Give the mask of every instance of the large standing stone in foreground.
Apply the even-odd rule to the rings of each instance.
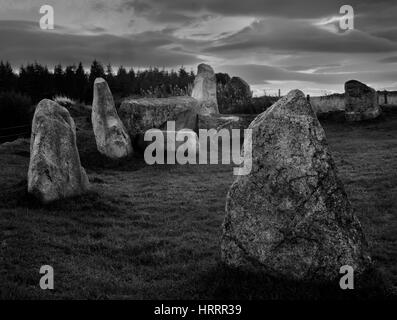
[[[232,266],[240,267],[249,265],[257,266],[276,276],[302,280],[327,281],[338,277],[341,265],[350,265],[358,272],[365,270],[364,237],[359,222],[353,213],[342,184],[336,173],[336,169],[328,148],[324,131],[302,92],[295,89],[256,118],[249,127],[252,131],[252,139],[244,141],[244,157],[246,160],[252,151],[252,170],[250,174],[238,177],[228,192],[221,249],[223,261]]]
[[[175,130],[186,129],[197,130],[197,117],[198,103],[196,99],[189,97],[184,97],[157,98],[127,99],[123,101],[119,110],[119,114],[135,146],[141,146],[145,132],[150,129],[154,128],[161,129],[166,129],[167,121],[175,121]]]
[[[91,118],[98,151],[111,159],[119,159],[124,158],[132,154],[132,148],[131,141],[117,113],[114,102],[113,97],[106,81],[100,77],[95,80],[94,86],[92,112]]]
[[[32,194],[42,202],[45,203],[64,198],[81,194],[87,191],[89,187],[89,182],[85,170],[81,167],[79,155],[76,144],[76,131],[75,124],[68,111],[53,101],[45,99],[38,104],[33,118],[30,151],[30,161],[28,173],[28,192]]]
[[[378,99],[377,92],[373,89],[358,81],[354,80],[351,80],[345,83],[345,116],[347,121],[360,121],[364,120],[373,119],[377,117],[381,114],[381,110],[378,104]]]
[[[250,98],[252,97],[252,93],[249,84],[244,80],[239,77],[232,77],[232,79],[230,81],[230,85],[234,90],[234,91],[239,93],[242,97],[246,98]]]
[[[214,71],[211,66],[204,64],[199,64],[197,75],[195,79],[193,88],[191,96],[199,101],[200,107],[199,114],[215,114],[219,113],[218,105],[217,100],[217,92],[216,77]]]

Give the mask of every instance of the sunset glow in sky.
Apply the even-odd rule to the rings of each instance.
[[[291,89],[298,88],[311,95],[319,95],[332,92],[343,92],[344,81],[357,79],[377,89],[397,90],[397,0],[355,0],[351,1],[323,0],[290,1],[280,0],[246,0],[242,1],[222,0],[70,0],[66,1],[56,0],[0,0],[0,60],[9,60],[16,69],[22,64],[37,61],[50,67],[58,63],[65,65],[82,61],[87,68],[94,58],[105,64],[110,63],[116,68],[120,65],[127,67],[144,68],[151,66],[171,68],[185,67],[196,71],[196,65],[202,62],[211,64],[217,72],[225,72],[242,77],[249,83],[256,94],[275,94],[280,87],[282,94]],[[351,5],[355,11],[354,30],[343,32],[339,29],[339,8],[345,4]],[[41,30],[39,26],[39,8],[45,4],[53,5],[55,12],[55,30]]]

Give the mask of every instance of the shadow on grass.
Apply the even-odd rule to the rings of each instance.
[[[118,160],[113,160],[106,157],[98,152],[93,132],[89,130],[81,130],[77,132],[77,143],[79,151],[81,163],[85,169],[95,171],[95,173],[101,173],[105,171],[111,170],[122,171],[135,171],[140,169],[146,166],[143,158],[140,154],[136,152],[130,157],[124,159]]]
[[[355,278],[355,286],[354,290],[342,290],[339,286],[339,278],[331,283],[316,283],[277,278],[264,273],[253,270],[248,270],[233,269],[219,262],[215,267],[200,275],[193,281],[200,284],[197,298],[209,299],[232,300],[240,299],[247,300],[294,300],[298,299],[309,300],[322,300],[329,299],[344,300],[348,299],[355,300],[378,299],[396,299],[395,295],[382,274],[377,269],[373,268],[363,275]]]
[[[146,164],[142,156],[134,154],[133,156],[124,159],[118,160],[113,160],[101,155],[98,151],[94,150],[91,152],[80,152],[80,156],[82,165],[85,169],[94,171],[96,173],[102,173],[109,170],[122,171],[135,171],[144,168]]]
[[[110,212],[116,211],[118,202],[107,198],[97,191],[94,188],[85,194],[77,196],[58,200],[45,205],[44,205],[32,195],[27,192],[27,180],[23,180],[12,186],[0,190],[0,207],[5,208],[12,208],[21,207],[29,209],[41,209],[52,212],[63,211],[61,212],[70,211],[75,211],[79,210],[91,212],[103,211]]]
[[[386,128],[390,119],[397,118],[397,108],[395,107],[382,106],[382,113],[376,118],[353,122],[348,122],[345,117],[345,111],[334,111],[325,113],[321,113],[317,115],[318,118],[321,124],[338,124],[342,125],[345,130],[349,128],[355,128],[364,127],[371,126],[369,127],[376,126],[382,124],[383,127],[386,123]]]

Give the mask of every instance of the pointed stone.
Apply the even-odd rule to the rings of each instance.
[[[222,258],[225,263],[233,267],[255,266],[276,276],[294,279],[324,281],[337,279],[341,265],[350,265],[359,273],[365,269],[368,258],[365,253],[365,241],[359,221],[354,215],[343,186],[337,175],[336,167],[329,151],[324,131],[301,90],[294,90],[256,118],[249,127],[252,131],[252,140],[244,141],[244,158],[252,152],[252,170],[250,174],[238,177],[231,187],[227,196],[226,214],[223,226],[222,251]]]
[[[216,77],[214,71],[211,66],[204,64],[199,64],[197,75],[194,82],[194,85],[191,96],[199,101],[200,107],[199,113],[204,115],[209,114],[218,114],[219,112],[217,100],[217,92]]]
[[[133,151],[130,138],[126,130],[117,113],[112,94],[106,81],[101,78],[97,78],[94,84],[94,88],[92,110],[92,123],[98,151],[104,155],[111,159],[121,159],[127,157],[132,154]]]

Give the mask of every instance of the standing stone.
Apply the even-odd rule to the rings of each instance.
[[[351,80],[345,83],[345,116],[347,121],[360,121],[364,120],[373,119],[377,117],[381,114],[381,110],[378,104],[378,99],[377,92],[373,89],[358,81],[354,80]]]
[[[233,88],[235,92],[239,92],[242,97],[245,98],[250,98],[252,97],[252,93],[249,84],[244,80],[239,77],[232,77],[231,81],[230,79],[230,84],[232,88]]]
[[[219,114],[216,91],[217,93],[216,77],[214,71],[211,66],[204,64],[200,64],[198,67],[198,72],[194,82],[194,85],[191,96],[199,101],[200,109],[199,114]]]
[[[341,182],[337,176],[335,166],[328,148],[324,131],[302,92],[298,90],[294,90],[256,118],[249,127],[252,131],[252,138],[244,142],[244,159],[252,152],[252,171],[247,176],[239,176],[231,187],[227,196],[226,211],[221,248],[223,261],[233,267],[256,266],[276,276],[299,280],[327,281],[339,277],[340,266],[351,265],[358,273],[365,269],[367,258],[364,253],[365,242],[360,223],[354,215]]]
[[[97,146],[99,152],[112,159],[119,159],[124,158],[132,154],[133,151],[130,138],[126,131],[126,130],[117,113],[114,102],[113,97],[106,81],[101,78],[97,78],[94,84],[94,88],[92,110],[92,116],[91,114],[93,128]]]
[[[80,159],[76,143],[76,131],[75,124],[68,111],[53,101],[45,99],[38,104],[33,118],[30,151],[30,161],[28,173],[28,192],[32,194],[43,203],[47,203],[56,200],[68,197],[79,195],[87,191],[89,187],[89,182],[85,171],[80,164]]]

